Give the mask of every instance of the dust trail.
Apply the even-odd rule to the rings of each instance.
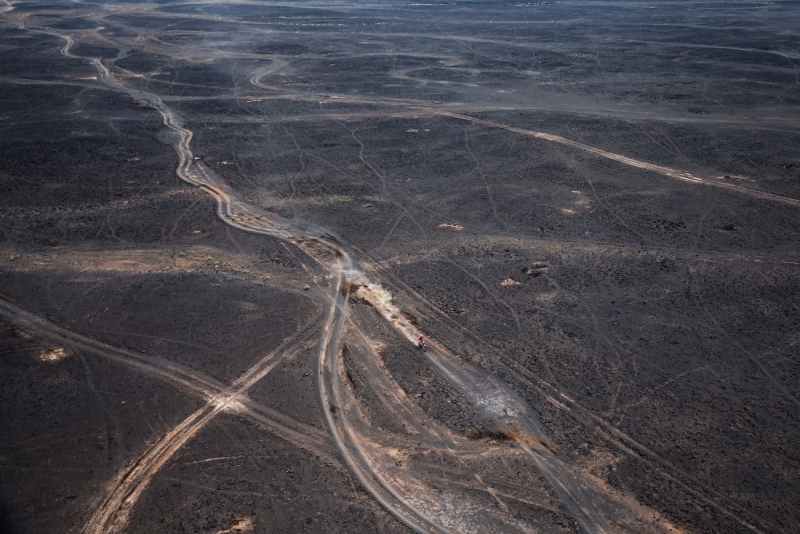
[[[403,315],[400,309],[393,303],[391,293],[378,283],[370,281],[363,272],[353,268],[349,268],[343,273],[348,285],[347,290],[354,299],[369,303],[373,307],[410,342],[415,343],[417,338],[417,330]]]
[[[425,493],[423,482],[392,468],[380,441],[367,441],[343,406],[347,399],[346,387],[342,383],[343,365],[339,356],[342,327],[347,316],[349,295],[370,304],[404,337],[410,341],[416,338],[416,329],[393,303],[389,292],[369,279],[355,264],[350,254],[333,235],[322,228],[281,217],[242,202],[219,175],[194,158],[190,148],[193,133],[184,127],[179,116],[156,94],[127,88],[116,80],[108,66],[100,58],[81,58],[71,53],[72,38],[62,36],[67,42],[61,53],[70,58],[88,59],[95,68],[102,83],[154,109],[161,115],[163,123],[176,137],[173,146],[180,158],[176,173],[181,179],[206,191],[217,200],[217,213],[223,221],[237,228],[289,241],[309,255],[334,278],[328,292],[331,302],[319,354],[319,392],[328,424],[340,453],[365,487],[388,509],[411,527],[423,532],[474,531],[498,527],[508,531],[530,532],[540,530],[509,517],[501,518],[472,500],[469,493]],[[610,532],[614,511],[555,454],[535,413],[507,384],[462,362],[443,348],[431,347],[426,356],[442,374],[488,422],[517,442],[522,450],[530,455],[550,482],[566,508],[585,532]],[[118,483],[85,529],[91,533],[121,528],[138,497],[161,466],[182,446],[222,410],[236,406],[243,391],[272,369],[269,359],[264,359],[241,381],[193,414],[149,451]],[[614,522],[613,529],[623,530],[619,522]],[[263,72],[253,79],[260,83]]]

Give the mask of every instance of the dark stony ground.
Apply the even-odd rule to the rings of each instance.
[[[800,521],[800,365],[798,361],[800,204],[761,197],[759,192],[800,199],[800,113],[798,9],[795,4],[663,2],[649,8],[623,1],[602,3],[298,5],[174,3],[12,3],[0,31],[0,298],[43,320],[42,332],[20,326],[17,311],[0,316],[0,532],[80,532],[116,481],[153,445],[208,401],[193,388],[112,356],[116,347],[162,368],[170,362],[227,386],[265,355],[289,342],[293,352],[247,392],[251,400],[282,415],[308,440],[286,437],[239,413],[222,413],[193,435],[156,473],[129,516],[128,532],[402,532],[406,528],[359,484],[330,439],[317,388],[317,335],[325,298],[307,255],[285,241],[235,230],[216,218],[213,198],[176,178],[177,158],[157,113],[100,83],[90,62],[59,54],[69,34],[74,55],[105,58],[120,83],[160,95],[193,133],[192,150],[250,204],[330,229],[431,340],[508,382],[538,412],[559,456],[612,491],[652,509],[679,532],[795,532]],[[460,436],[501,442],[449,384],[367,305],[353,303],[351,342],[362,331],[380,346],[381,363],[426,416]],[[346,377],[376,427],[401,432],[368,384],[369,372],[352,363]],[[692,173],[707,183],[686,182],[529,133],[553,134],[612,154]],[[536,514],[564,532],[574,528],[565,510],[549,505]],[[287,64],[255,84],[250,79],[279,60]],[[528,518],[531,511],[509,498],[509,513]],[[539,488],[539,474],[514,482]],[[81,338],[112,347],[89,351]]]

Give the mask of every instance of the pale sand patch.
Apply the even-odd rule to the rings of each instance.
[[[218,531],[216,534],[227,534],[239,532],[250,532],[254,530],[254,523],[252,518],[236,518],[230,528],[225,530]]]
[[[62,348],[55,348],[57,349],[47,350],[42,352],[39,357],[40,361],[44,362],[53,363],[65,358],[69,355],[66,349]]]

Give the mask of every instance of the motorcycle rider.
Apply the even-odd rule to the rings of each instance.
[[[419,335],[417,341],[417,343],[418,347],[424,349],[426,348],[425,337],[424,335],[420,334]]]

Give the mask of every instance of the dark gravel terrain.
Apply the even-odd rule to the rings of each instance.
[[[0,532],[408,532],[796,532],[800,523],[800,308],[800,39],[797,3],[632,2],[283,4],[8,2],[0,30]],[[418,332],[429,337],[427,353],[411,342]]]

